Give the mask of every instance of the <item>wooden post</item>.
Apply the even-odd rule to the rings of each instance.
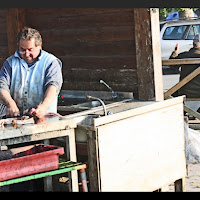
[[[162,68],[161,51],[160,36],[159,17],[159,9],[157,8],[151,8],[150,10],[151,20],[151,24],[152,42],[153,60],[154,71],[154,75],[155,93],[155,99],[156,101],[160,101],[164,100],[163,89],[163,83]]]
[[[99,160],[97,139],[96,132],[92,131],[88,131],[87,133],[88,149],[88,159],[89,177],[89,181],[90,187],[89,187],[91,192],[99,192],[101,191],[100,184],[100,177],[99,164]]]
[[[134,11],[134,19],[135,37],[136,59],[136,63],[138,82],[138,97],[135,97],[141,100],[150,100],[155,99],[160,101],[164,99],[163,95],[162,68],[160,44],[159,17],[158,13],[158,9],[142,8],[135,8]]]
[[[25,24],[26,19],[25,18],[25,9],[23,8],[7,8],[6,11],[7,30],[8,46],[9,52],[9,56],[13,54],[15,51],[17,47],[16,43],[16,39],[18,32],[22,29]]]

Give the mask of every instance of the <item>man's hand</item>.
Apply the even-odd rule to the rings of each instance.
[[[10,105],[7,105],[6,115],[8,116],[15,117],[20,116],[20,112],[15,102],[16,101],[13,101],[8,104]]]
[[[175,51],[177,51],[178,53],[179,49],[179,44],[177,43],[175,47]]]
[[[18,108],[16,103],[12,98],[9,91],[5,90],[2,90],[0,93],[0,102],[4,104],[7,108],[6,115],[11,117],[15,117],[20,116],[20,113],[19,108]]]
[[[35,116],[40,119],[41,117],[42,119],[45,115],[47,111],[47,108],[43,105],[42,104],[38,105],[36,108],[32,108],[29,113],[31,115]]]
[[[32,108],[29,113],[34,116],[36,116],[38,118],[43,118],[45,115],[48,109],[48,108],[51,104],[57,95],[56,87],[54,85],[50,85],[47,89],[45,93],[43,102],[36,107],[37,108]]]

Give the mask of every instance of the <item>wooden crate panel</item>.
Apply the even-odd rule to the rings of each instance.
[[[185,153],[184,149],[185,145],[183,119],[183,104],[177,104],[171,106],[136,115],[132,117],[122,119],[119,121],[111,122],[98,127],[98,139],[100,163],[101,189],[103,191],[153,191],[167,184],[169,184],[180,178],[185,177],[186,173],[186,168]]]

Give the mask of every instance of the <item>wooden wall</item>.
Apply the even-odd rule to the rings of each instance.
[[[2,8],[0,8],[0,66],[2,66],[2,65],[5,60],[9,55],[8,51],[8,47],[7,30],[6,13],[6,9]]]
[[[98,82],[101,78],[116,91],[134,92],[135,98],[147,100],[155,97],[154,85],[151,38],[150,15],[149,9],[145,8],[24,8],[16,8],[12,9],[0,9],[0,63],[15,50],[15,36],[19,28],[25,25],[38,29],[41,33],[43,38],[43,49],[56,55],[63,63],[63,75],[64,79],[63,90],[96,90],[109,91],[106,87]]]

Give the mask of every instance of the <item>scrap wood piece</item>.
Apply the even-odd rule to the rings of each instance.
[[[184,111],[190,114],[195,117],[195,118],[200,119],[200,113],[197,112],[185,105],[184,106]]]
[[[182,58],[180,59],[172,59],[162,60],[162,65],[171,65],[172,67],[176,65],[180,65],[193,64],[200,64],[200,58]]]
[[[191,80],[199,74],[200,74],[200,66],[192,72],[183,79],[178,83],[175,85],[170,89],[166,92],[164,94],[164,99],[168,99],[166,98],[175,92]]]

